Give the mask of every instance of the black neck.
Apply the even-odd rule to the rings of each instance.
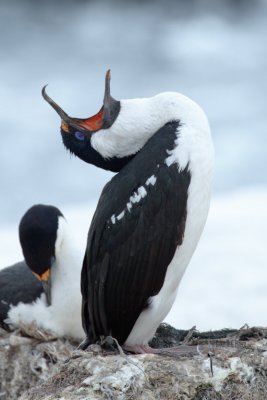
[[[92,164],[102,169],[114,172],[119,172],[135,155],[136,154],[121,158],[114,157],[116,158],[107,159],[104,159],[95,149],[90,146],[90,150],[88,155],[88,149],[84,158],[82,154],[78,154],[76,155],[84,161],[88,163],[88,156],[89,154],[90,156],[90,164]]]
[[[74,135],[70,134],[66,134],[62,129],[61,131],[62,139],[65,146],[69,151],[87,163],[92,164],[100,168],[114,172],[119,172],[136,154],[120,158],[114,157],[115,158],[106,159],[101,156],[101,154],[94,149],[91,144],[90,137],[85,140],[80,142],[75,139]]]

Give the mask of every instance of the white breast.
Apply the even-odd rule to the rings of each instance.
[[[69,228],[62,218],[59,222],[59,234],[56,242],[57,266],[52,271],[52,304],[50,307],[54,322],[57,326],[57,332],[61,335],[68,336],[79,339],[83,338],[85,334],[82,327],[81,316],[81,302],[80,279],[82,263],[84,254],[83,249],[80,249],[73,245],[73,239]]]

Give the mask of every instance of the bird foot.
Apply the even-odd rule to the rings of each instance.
[[[153,348],[148,345],[126,345],[120,346],[115,338],[107,337],[115,341],[118,350],[122,355],[125,350],[127,353],[140,354],[152,354],[172,357],[177,358],[182,357],[199,355],[204,356],[209,356],[210,350],[209,346],[201,346],[201,351],[198,345],[192,345],[182,344],[178,346],[174,347],[164,348]],[[97,347],[97,352],[99,352],[101,348],[103,352],[103,346],[95,344],[93,346],[87,338],[78,346],[77,350],[83,350],[87,349],[95,352]],[[107,351],[110,349],[105,349],[105,354],[113,353],[115,351]],[[110,344],[110,341],[107,342]]]
[[[155,349],[151,347],[148,345],[123,345],[122,348],[125,351],[136,354],[156,354],[157,349]]]
[[[87,336],[78,346],[76,349],[77,350],[86,350],[91,343],[89,339],[88,338]]]
[[[199,351],[198,346],[184,345],[183,343],[182,345],[174,347],[166,348],[154,349],[156,350],[156,354],[177,358],[182,357],[199,355],[201,354]]]
[[[197,346],[181,345],[176,347],[164,348],[153,348],[148,345],[135,345],[131,346],[129,345],[126,345],[122,346],[123,350],[136,354],[154,354],[173,357],[175,358],[185,356],[187,356],[202,355],[202,354]]]

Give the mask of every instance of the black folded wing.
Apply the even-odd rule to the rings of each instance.
[[[36,300],[43,292],[43,288],[41,282],[32,275],[30,269],[24,261],[22,261],[12,266],[4,268],[0,272],[0,326],[7,328],[6,323],[5,325],[4,321],[8,316],[11,305],[16,305],[20,302],[26,303],[30,303]]]
[[[176,248],[182,243],[186,219],[187,194],[190,181],[190,173],[188,167],[180,171],[177,163],[168,166],[165,161],[169,153],[174,147],[177,136],[178,123],[174,122],[166,125],[153,136],[139,153],[107,184],[102,193],[89,231],[87,248],[82,271],[81,282],[83,301],[83,324],[90,342],[95,342],[102,336],[113,335],[121,344],[125,342],[142,310],[149,306],[149,298],[157,294],[162,287],[167,269],[174,255]]]

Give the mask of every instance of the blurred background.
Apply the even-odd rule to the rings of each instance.
[[[237,0],[97,1],[30,1],[0,0],[0,81],[0,267],[21,258],[17,237],[17,225],[22,214],[34,203],[54,204],[62,209],[66,216],[86,225],[80,231],[87,232],[92,213],[102,188],[112,174],[86,164],[67,153],[61,142],[59,117],[41,97],[41,87],[48,83],[47,93],[71,116],[86,117],[93,115],[102,105],[105,71],[110,67],[112,72],[111,92],[115,98],[148,97],[163,91],[179,91],[197,101],[206,111],[211,125],[216,153],[216,166],[212,207],[206,230],[181,287],[178,298],[182,311],[172,310],[170,321],[187,327],[196,323],[202,328],[248,323],[264,324],[264,320],[254,320],[255,307],[266,309],[267,297],[267,254],[266,250],[267,230],[267,111],[267,78],[267,2],[263,0]],[[206,299],[204,312],[197,308],[195,299]]]

